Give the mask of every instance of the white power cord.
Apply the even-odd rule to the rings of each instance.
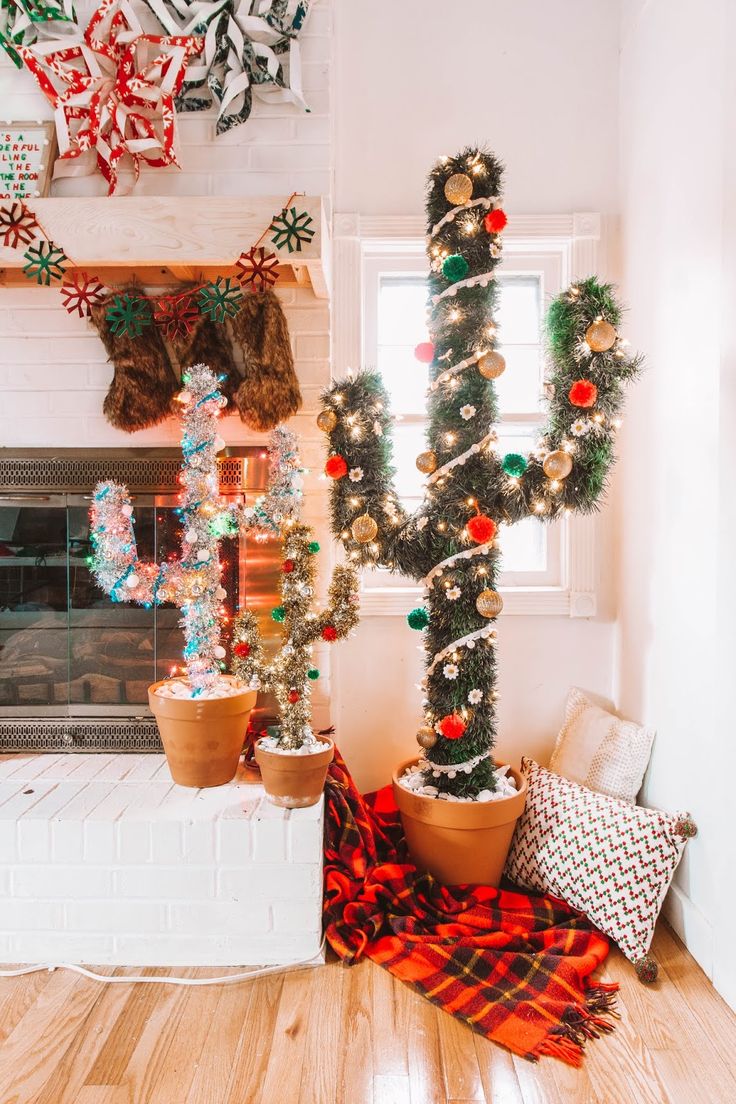
[[[70,970],[93,980],[109,984],[122,983],[162,984],[186,986],[203,986],[241,982],[276,974],[317,967],[325,963],[316,960],[323,955],[325,941],[323,937],[319,951],[309,958],[283,966],[279,965],[264,967],[251,971],[214,978],[194,978],[163,976],[118,976],[100,975],[79,965],[65,963],[39,964],[8,971],[0,970],[0,977],[18,977],[41,971],[53,972],[58,969]]]

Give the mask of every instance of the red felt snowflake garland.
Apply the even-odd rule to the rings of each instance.
[[[186,294],[182,296],[168,296],[155,300],[153,317],[155,322],[159,325],[165,337],[171,341],[179,340],[189,335],[199,314],[199,310],[193,299],[193,294]]]
[[[262,246],[256,246],[247,251],[242,253],[236,263],[237,277],[242,286],[251,285],[254,292],[263,292],[275,284],[279,276],[278,265],[278,257],[273,253],[268,251]]]
[[[63,304],[69,314],[77,313],[80,318],[89,317],[93,307],[100,304],[104,297],[104,286],[95,275],[89,275],[83,271],[78,271],[65,278],[60,290]]]
[[[52,281],[61,280],[68,265],[68,259],[63,250],[53,242],[41,240],[37,245],[30,246],[23,255],[27,262],[22,270],[29,279],[35,279],[39,285],[51,286]]]
[[[32,211],[30,211],[22,201],[16,200],[9,205],[0,207],[0,241],[4,247],[17,248],[20,244],[28,245],[41,233],[41,229]]]
[[[577,379],[571,386],[569,392],[569,399],[571,404],[577,407],[584,408],[589,408],[595,405],[597,398],[597,388],[595,384],[588,380],[582,379]]]

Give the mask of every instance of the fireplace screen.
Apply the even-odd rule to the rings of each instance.
[[[70,468],[68,457],[39,458],[37,464],[46,465],[46,482],[18,468],[19,460],[0,463],[0,588],[0,747],[67,748],[97,750],[159,750],[158,736],[147,706],[147,685],[179,671],[183,644],[177,607],[165,604],[147,609],[131,604],[115,603],[97,587],[90,565],[89,503],[96,478],[121,478],[131,489],[136,513],[136,534],[141,558],[160,561],[179,553],[179,524],[174,512],[177,501],[171,479],[178,466],[166,449],[141,457],[97,453],[92,464],[95,473],[86,489],[87,474]],[[264,629],[274,633],[269,611],[277,601],[280,554],[276,543],[236,537],[224,540],[221,548],[228,619],[245,600],[263,619]],[[261,449],[243,449],[241,457],[225,457],[220,468],[222,494],[247,496],[261,492],[266,480],[267,458]],[[270,703],[265,699],[252,719],[259,727],[269,719]],[[39,489],[16,489],[21,479],[25,487],[40,483]],[[66,490],[53,486],[63,477]]]

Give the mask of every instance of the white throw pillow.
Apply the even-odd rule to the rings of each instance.
[[[621,719],[594,704],[576,687],[568,693],[564,719],[549,766],[553,772],[595,791],[634,804],[650,758],[654,734],[654,730]]]

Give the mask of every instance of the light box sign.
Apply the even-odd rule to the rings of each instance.
[[[0,200],[44,196],[47,192],[51,167],[53,163],[55,148],[54,125],[50,122],[6,122],[0,124]]]

